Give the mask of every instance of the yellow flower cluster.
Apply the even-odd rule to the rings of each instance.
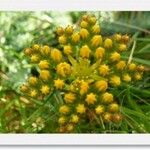
[[[75,28],[69,25],[65,28],[60,27],[57,29],[58,41],[60,44],[62,51],[58,49],[47,46],[41,46],[36,44],[31,48],[27,48],[24,53],[29,56],[32,63],[38,64],[39,72],[39,77],[30,76],[27,83],[21,86],[21,91],[32,97],[38,97],[42,95],[45,96],[57,90],[64,94],[62,95],[64,102],[59,109],[59,116],[58,120],[59,128],[59,132],[72,132],[77,131],[77,124],[82,122],[86,118],[93,120],[95,115],[100,119],[106,124],[110,122],[114,123],[118,123],[122,120],[122,116],[120,112],[120,107],[115,96],[110,89],[119,87],[123,82],[129,83],[137,80],[141,80],[144,71],[144,67],[142,65],[138,65],[132,62],[128,63],[124,60],[121,59],[122,52],[126,51],[128,46],[129,39],[128,35],[116,34],[110,37],[103,37],[101,34],[101,29],[94,15],[84,15],[80,22],[79,27]],[[89,118],[89,113],[93,113],[92,118]]]

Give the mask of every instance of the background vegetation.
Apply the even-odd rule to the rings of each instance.
[[[28,60],[24,57],[23,51],[26,47],[30,47],[34,43],[46,44],[50,46],[58,46],[55,29],[59,26],[65,26],[69,24],[77,24],[79,19],[85,12],[0,12],[0,133],[8,133],[12,132],[17,133],[51,133],[56,132],[56,128],[55,124],[57,113],[56,108],[57,104],[53,104],[51,99],[60,99],[57,95],[48,98],[47,101],[43,102],[35,100],[31,101],[22,96],[19,91],[19,86],[26,80],[28,73],[36,74],[37,72],[33,66],[28,65]],[[98,17],[101,25],[103,35],[111,35],[114,33],[127,33],[131,38],[129,46],[129,51],[124,54],[123,58],[128,59],[133,42],[136,44],[134,49],[133,60],[146,66],[146,71],[144,75],[143,80],[136,83],[135,87],[130,87],[122,86],[118,91],[114,91],[123,107],[122,108],[122,112],[124,116],[123,120],[119,125],[113,126],[111,124],[105,129],[100,128],[95,126],[91,126],[88,122],[84,125],[79,127],[79,132],[112,133],[150,133],[150,71],[149,73],[150,65],[150,12],[92,12]]]

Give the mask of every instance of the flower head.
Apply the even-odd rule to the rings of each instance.
[[[91,52],[90,48],[86,45],[85,45],[81,47],[80,52],[80,56],[83,58],[89,58]]]
[[[42,80],[47,81],[50,79],[50,72],[47,70],[41,70],[40,72],[40,76],[39,76]]]
[[[105,50],[103,47],[98,47],[95,52],[95,57],[98,59],[102,58],[104,56]]]
[[[53,49],[51,52],[51,58],[56,62],[60,62],[62,58],[62,56],[61,52],[57,49]]]
[[[108,86],[108,85],[107,81],[103,80],[99,80],[101,81],[97,81],[95,84],[95,86],[99,91],[103,92],[107,90]]]
[[[83,39],[87,39],[87,38],[89,35],[89,33],[87,29],[82,28],[79,33],[81,38]]]
[[[41,60],[39,64],[39,68],[42,69],[48,69],[50,64],[49,63],[47,60]]]
[[[86,108],[85,108],[84,104],[78,104],[76,107],[76,109],[77,113],[82,114],[84,114],[86,112]]]
[[[63,77],[65,77],[71,73],[71,66],[67,63],[66,62],[58,64],[56,69],[58,74],[62,76]]]
[[[101,29],[94,15],[84,15],[78,25],[74,26],[69,25],[65,28],[59,27],[56,31],[59,44],[57,47],[50,47],[47,45],[43,45],[35,44],[30,48],[25,49],[24,53],[37,68],[38,74],[37,76],[29,76],[27,82],[20,87],[21,92],[30,97],[35,98],[40,100],[49,95],[52,95],[51,99],[55,106],[59,104],[59,112],[57,116],[57,122],[59,126],[58,132],[77,132],[77,126],[88,120],[96,126],[98,122],[95,120],[99,119],[107,125],[109,123],[119,123],[123,118],[120,110],[119,101],[117,101],[120,97],[116,98],[116,94],[115,90],[121,90],[120,86],[123,85],[129,84],[141,79],[145,70],[144,66],[136,64],[133,62],[123,60],[121,56],[128,48],[129,36],[127,35],[116,34],[106,37],[101,34]]]
[[[67,105],[63,105],[59,108],[59,112],[63,114],[65,114],[69,113],[70,109]]]
[[[45,95],[49,94],[50,93],[50,89],[48,85],[43,85],[40,90],[41,90],[41,93]]]
[[[99,74],[103,76],[104,76],[108,75],[110,70],[108,65],[103,64],[103,66],[102,64],[99,68]]]
[[[111,39],[110,38],[106,38],[108,39],[105,39],[104,43],[104,47],[108,49],[111,48],[112,48],[113,43]]]
[[[115,87],[119,86],[121,83],[120,77],[115,75],[111,77],[110,80],[110,84],[114,86]]]
[[[97,47],[101,45],[102,45],[102,36],[100,35],[96,35],[92,37],[94,38],[91,39],[91,44],[93,47]]]
[[[66,103],[73,103],[76,98],[75,94],[71,93],[68,93],[64,95],[64,99]]]
[[[104,113],[105,109],[106,108],[102,105],[98,105],[95,109],[96,114],[99,115],[103,113]]]
[[[111,93],[105,92],[102,96],[102,101],[105,103],[109,103],[113,102],[113,95]]]
[[[58,80],[54,80],[54,87],[56,87],[56,89],[62,89],[64,86],[64,81],[60,79],[56,79]]]
[[[97,101],[96,96],[95,94],[91,93],[89,94],[88,94],[85,101],[86,101],[88,105],[93,104]]]

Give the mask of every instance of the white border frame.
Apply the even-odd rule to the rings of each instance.
[[[150,0],[31,0],[0,0],[0,11],[150,11]],[[0,145],[150,145],[150,134],[0,134]]]
[[[24,11],[22,10],[30,11],[28,10],[37,11],[49,10],[54,11],[72,11],[76,10],[81,11],[85,10],[92,11],[114,11],[112,10],[119,11],[137,11],[135,10],[141,11],[145,10],[149,11],[150,9],[150,0],[0,0],[0,8],[1,12],[3,10],[7,11],[8,10],[15,10]]]
[[[56,146],[63,145],[108,145],[137,145],[150,145],[150,134],[1,134],[0,137],[0,145],[58,145]]]

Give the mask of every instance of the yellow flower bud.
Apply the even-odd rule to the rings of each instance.
[[[111,48],[112,48],[113,43],[111,39],[107,38],[106,38],[104,42],[104,47],[108,49]]]
[[[118,48],[119,51],[122,52],[126,50],[127,48],[128,47],[124,44],[120,44]]]
[[[76,108],[77,113],[82,114],[84,114],[86,112],[86,108],[85,108],[84,104],[78,104]]]
[[[32,76],[30,77],[29,77],[28,81],[30,85],[36,85],[38,83],[38,79],[36,77]]]
[[[113,113],[112,120],[113,122],[117,123],[121,121],[122,119],[122,115],[117,113],[115,113],[114,115]]]
[[[83,15],[82,18],[83,21],[88,21],[89,19],[89,15]]]
[[[43,80],[48,81],[50,78],[50,72],[47,70],[41,70],[40,73],[40,78]]]
[[[93,104],[97,101],[96,96],[95,94],[91,93],[86,96],[86,100],[84,101],[86,101],[88,105]]]
[[[110,70],[108,65],[104,65],[106,64],[102,65],[99,67],[99,74],[103,76],[104,76],[108,75]]]
[[[67,131],[70,132],[74,129],[74,126],[72,124],[68,124],[66,128]]]
[[[73,32],[74,31],[73,26],[69,25],[70,26],[67,26],[65,30],[68,35],[71,35]]]
[[[95,57],[98,59],[102,58],[104,56],[105,50],[104,48],[100,47],[98,47],[95,52]]]
[[[56,89],[62,89],[64,86],[64,81],[60,79],[56,79],[58,80],[54,80],[54,87],[56,87]]]
[[[136,64],[132,63],[131,62],[128,66],[129,71],[135,71],[136,69]]]
[[[24,51],[25,55],[30,56],[31,56],[32,52],[32,49],[30,48],[26,48]]]
[[[111,114],[107,112],[105,114],[104,112],[103,118],[105,122],[110,122],[112,119],[112,114]]]
[[[28,85],[22,85],[20,88],[21,92],[27,92],[29,88]]]
[[[71,73],[71,67],[68,63],[64,62],[59,64],[58,64],[56,68],[57,73],[62,76],[65,77]]]
[[[88,92],[89,87],[88,83],[83,81],[80,86],[80,94],[82,95]]]
[[[53,49],[51,52],[51,58],[56,62],[60,62],[62,59],[62,55],[61,51],[60,51],[57,49]]]
[[[50,53],[50,47],[46,45],[41,48],[41,52],[43,55],[47,55],[47,57]]]
[[[34,44],[33,47],[32,47],[34,52],[38,52],[40,49],[40,45],[36,44]]]
[[[101,81],[97,81],[95,84],[95,86],[98,90],[99,91],[103,92],[107,90],[108,86],[108,83],[104,80],[99,80]]]
[[[37,95],[37,91],[35,90],[31,90],[30,95],[32,97],[36,97]]]
[[[141,80],[142,78],[142,74],[138,73],[134,73],[136,74],[134,76],[135,80]]]
[[[64,48],[64,52],[66,55],[70,55],[72,52],[72,47],[69,45],[65,45]]]
[[[64,99],[66,103],[73,103],[76,98],[75,94],[71,93],[67,93],[66,95],[65,93]]]
[[[80,52],[80,56],[83,58],[89,58],[91,52],[90,48],[86,45],[85,45],[81,47]]]
[[[100,32],[100,26],[98,25],[94,25],[92,28],[92,33],[97,34],[101,33]]]
[[[76,43],[79,42],[80,38],[80,37],[79,33],[75,32],[77,33],[73,33],[71,37],[72,38],[72,42]]]
[[[88,27],[88,23],[87,22],[83,20],[82,22],[81,20],[80,27],[83,28],[87,28]]]
[[[109,112],[114,113],[118,112],[119,110],[119,105],[115,103],[113,103],[109,105]]]
[[[40,90],[42,94],[46,95],[50,93],[50,89],[49,86],[45,85],[43,85]]]
[[[62,116],[62,118],[61,116],[58,120],[58,123],[62,125],[66,123],[66,118]]]
[[[123,77],[123,81],[128,82],[132,81],[131,80],[131,76],[128,74],[124,74]]]
[[[124,35],[121,37],[121,41],[125,43],[129,42],[129,36],[128,35]]]
[[[120,55],[119,53],[115,52],[111,54],[110,59],[113,63],[114,62],[119,61],[121,56]]]
[[[124,61],[120,61],[116,64],[116,68],[119,70],[124,70],[126,66],[126,62]]]
[[[79,118],[78,115],[74,115],[74,113],[71,117],[71,122],[74,123],[78,123],[79,122]]]
[[[59,36],[64,34],[64,29],[62,27],[58,27],[56,31]]]
[[[110,84],[115,87],[119,86],[121,83],[120,77],[115,75],[111,77],[110,80]]]
[[[122,41],[121,40],[121,37],[123,37],[119,34],[115,34],[114,37],[114,39],[118,42]]]
[[[140,65],[139,66],[138,65],[136,69],[138,70],[136,71],[144,72],[145,68],[144,66]]]
[[[61,126],[58,130],[58,132],[63,133],[65,133],[66,132],[66,128],[63,126]]]
[[[95,109],[96,114],[99,115],[103,113],[104,113],[105,109],[106,108],[102,105],[98,105]]]
[[[96,22],[96,17],[94,16],[89,17],[89,20],[88,20],[90,24],[94,25]]]
[[[83,39],[87,39],[87,38],[89,35],[89,33],[87,29],[82,28],[79,33],[81,38]]]
[[[38,55],[35,54],[31,56],[31,61],[32,63],[36,63],[39,62],[40,59]]]
[[[59,112],[63,114],[68,114],[70,110],[70,109],[67,105],[63,105],[59,108]]]
[[[63,45],[67,43],[67,39],[65,35],[63,35],[58,38],[59,43]]]
[[[92,46],[96,47],[100,45],[102,45],[102,36],[100,35],[96,35],[92,37],[94,38],[91,39],[91,42]]]
[[[106,92],[102,95],[102,99],[103,103],[104,103],[108,104],[113,102],[113,95],[110,93]]]
[[[39,64],[38,65],[40,69],[48,69],[49,67],[49,62],[46,60],[41,60]]]

